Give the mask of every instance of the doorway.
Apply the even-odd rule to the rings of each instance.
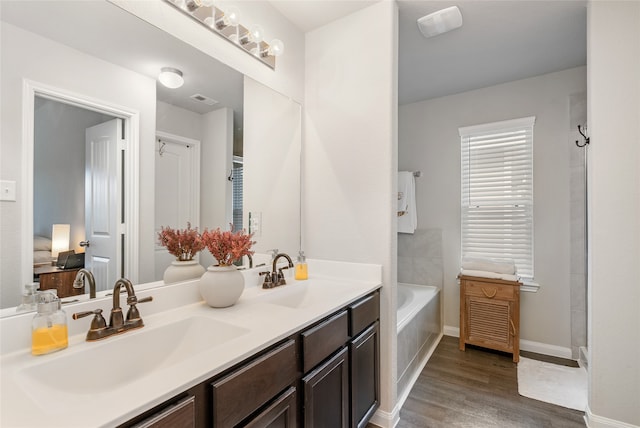
[[[199,228],[200,196],[200,141],[159,131],[156,134],[155,167],[155,225],[154,229],[156,238],[155,251],[155,280],[161,280],[166,269],[175,259],[166,249],[159,244],[157,236],[162,226],[181,229],[186,228],[188,223],[193,228]],[[199,261],[199,253],[193,258]]]
[[[22,231],[24,245],[22,259],[23,284],[32,282],[34,273],[34,235],[51,236],[51,219],[40,215],[53,210],[60,223],[78,225],[70,232],[70,248],[78,248],[85,228],[82,220],[85,216],[84,196],[84,149],[72,148],[62,149],[53,145],[51,135],[54,123],[58,133],[64,135],[80,125],[62,118],[69,115],[77,120],[80,114],[92,122],[118,119],[121,131],[120,139],[127,143],[119,143],[121,152],[118,156],[119,172],[113,179],[119,182],[116,189],[118,205],[115,209],[118,218],[116,247],[120,249],[117,259],[117,277],[122,274],[133,281],[137,281],[138,271],[138,223],[138,167],[139,137],[137,133],[139,120],[139,112],[55,88],[31,81],[25,81],[23,94],[23,156],[25,163],[23,178],[24,188],[23,211],[25,215]],[[42,175],[40,171],[43,163],[48,164],[45,176],[48,182],[43,191],[36,183],[36,175]],[[77,163],[73,169],[82,171],[82,178],[73,173],[62,179],[63,174],[72,169],[69,163]],[[40,155],[36,145],[47,145],[49,155]],[[47,112],[48,131],[43,132],[45,124],[38,120]],[[85,144],[85,120],[82,125],[80,141]],[[51,157],[55,155],[63,162],[53,162]],[[102,284],[101,289],[109,288],[113,284]],[[53,183],[56,191],[47,191],[47,185],[50,190]],[[61,212],[72,212],[69,217]],[[79,158],[72,162],[70,157]]]

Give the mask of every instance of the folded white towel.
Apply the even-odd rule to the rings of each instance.
[[[490,272],[478,270],[474,270],[462,269],[461,271],[461,275],[478,277],[494,279],[499,279],[507,281],[519,281],[519,277],[516,275],[503,274],[494,272]]]
[[[417,216],[415,190],[415,178],[411,172],[401,171],[398,175],[398,233],[414,233],[417,227]]]
[[[474,270],[492,272],[503,274],[513,275],[516,274],[516,269],[515,262],[510,259],[496,259],[472,257],[467,256],[462,259],[461,266],[462,269]]]

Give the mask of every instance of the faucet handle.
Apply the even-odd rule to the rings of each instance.
[[[126,316],[126,322],[137,322],[142,323],[142,321],[138,310],[136,304],[149,302],[153,300],[153,296],[149,296],[139,300],[134,296],[128,297],[128,303],[130,306]]]
[[[98,340],[106,336],[106,329],[107,327],[105,318],[102,315],[102,309],[95,309],[97,310],[75,313],[71,316],[75,320],[82,318],[86,316],[94,314],[95,315],[91,323],[91,325],[87,334],[86,340],[91,341]]]
[[[277,277],[275,281],[276,283],[276,285],[285,285],[286,283],[286,281],[284,275],[282,271],[285,269],[289,269],[289,266],[285,266],[278,269]]]
[[[264,271],[259,273],[260,276],[264,275],[265,277],[262,288],[265,289],[273,288],[274,286],[273,282],[272,281],[272,277],[271,272],[267,271]]]

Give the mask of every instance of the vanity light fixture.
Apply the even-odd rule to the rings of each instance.
[[[452,6],[432,13],[422,17],[417,20],[417,24],[420,31],[425,38],[433,37],[458,28],[462,26],[462,16],[458,6]]]
[[[157,79],[166,87],[171,89],[175,89],[181,87],[184,83],[183,73],[179,70],[174,68],[168,67],[163,67]]]
[[[284,52],[284,43],[280,40],[274,38],[270,44],[264,41],[264,29],[258,25],[254,25],[248,28],[240,24],[240,12],[237,7],[231,6],[221,9],[214,5],[214,0],[163,0],[203,25],[211,31],[226,39],[271,68],[275,69],[275,58]]]

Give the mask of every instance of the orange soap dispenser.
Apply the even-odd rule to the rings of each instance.
[[[43,355],[63,349],[68,346],[68,334],[66,313],[61,308],[61,303],[55,292],[51,290],[39,291],[36,297],[37,309],[37,313],[33,319],[32,324],[32,355]]]
[[[303,251],[300,251],[295,266],[295,280],[308,280],[308,270],[305,256]]]

